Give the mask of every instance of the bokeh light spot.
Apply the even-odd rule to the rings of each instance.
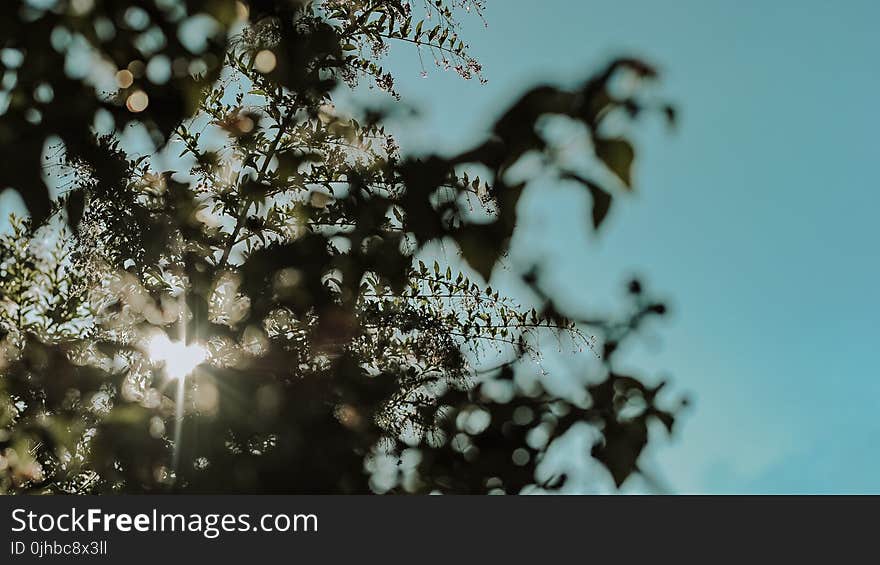
[[[134,113],[138,113],[144,111],[147,107],[149,103],[149,97],[144,91],[138,90],[127,97],[126,106],[128,110]]]
[[[254,65],[257,71],[265,74],[269,73],[275,69],[277,62],[275,54],[269,50],[262,50],[257,53],[254,61]]]
[[[133,84],[134,78],[133,74],[129,70],[124,69],[117,72],[115,76],[116,81],[119,87],[124,89],[129,87]]]

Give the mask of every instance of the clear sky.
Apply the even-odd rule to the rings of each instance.
[[[880,132],[879,2],[653,0],[577,1],[488,0],[486,30],[476,17],[465,19],[465,35],[485,70],[489,84],[465,83],[452,74],[429,68],[429,77],[420,79],[415,57],[402,51],[391,56],[403,97],[425,112],[419,127],[405,130],[403,147],[447,150],[472,137],[526,86],[541,79],[574,83],[612,55],[635,53],[663,69],[663,93],[679,105],[682,119],[678,131],[669,135],[657,120],[638,130],[637,196],[616,202],[605,231],[597,237],[579,228],[587,216],[587,198],[578,190],[550,186],[524,203],[520,256],[552,255],[558,287],[600,308],[608,305],[629,273],[643,274],[650,287],[670,298],[674,315],[629,355],[634,367],[672,376],[675,389],[689,392],[695,401],[673,442],[660,442],[649,458],[670,489],[681,492],[880,492],[880,382],[877,361],[880,311],[877,213],[880,205],[876,167]]]
[[[663,93],[681,108],[680,128],[670,135],[657,119],[635,130],[638,141],[637,195],[616,201],[604,231],[598,237],[581,228],[588,214],[584,191],[550,185],[524,201],[517,256],[551,258],[558,290],[601,309],[616,301],[626,277],[637,273],[672,303],[672,315],[627,356],[635,368],[648,368],[654,376],[670,375],[675,390],[689,393],[694,402],[673,441],[660,440],[648,461],[673,492],[880,492],[880,382],[877,362],[880,311],[877,213],[880,202],[875,166],[880,149],[880,70],[878,66],[880,3],[872,1],[754,0],[613,0],[488,0],[486,30],[477,18],[466,18],[464,35],[484,67],[489,83],[464,82],[452,73],[431,68],[423,79],[412,51],[395,52],[389,61],[404,99],[424,111],[422,120],[402,132],[404,148],[428,150],[455,149],[478,133],[527,86],[542,79],[575,84],[612,55],[635,54],[656,63],[663,71]],[[0,210],[8,210],[15,197],[0,196]]]

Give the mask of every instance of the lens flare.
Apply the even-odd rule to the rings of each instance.
[[[164,332],[158,332],[147,344],[147,352],[151,360],[164,366],[168,377],[174,379],[183,378],[192,373],[195,368],[207,359],[207,350],[199,344],[186,344],[180,341],[171,341]]]

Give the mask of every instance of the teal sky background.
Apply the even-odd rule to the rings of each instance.
[[[600,235],[583,229],[589,213],[587,195],[572,186],[543,185],[525,197],[512,261],[546,260],[553,289],[575,306],[604,310],[620,302],[623,284],[633,273],[642,276],[651,290],[670,300],[672,316],[652,328],[626,355],[626,365],[655,377],[670,376],[673,391],[687,393],[693,400],[674,439],[659,438],[645,462],[673,493],[880,493],[880,381],[877,368],[880,267],[876,163],[880,150],[880,72],[878,68],[880,4],[872,1],[756,0],[620,0],[601,2],[590,0],[487,0],[487,29],[477,17],[465,17],[463,35],[484,67],[488,85],[428,66],[425,79],[412,49],[395,50],[386,63],[395,72],[402,99],[423,111],[419,120],[399,129],[402,147],[412,152],[451,151],[474,139],[530,84],[546,81],[575,85],[614,55],[636,55],[657,64],[663,75],[660,92],[677,105],[682,116],[678,128],[670,133],[659,119],[648,119],[631,130],[637,140],[636,195],[617,199]],[[0,197],[0,211],[16,207],[17,197],[8,192]]]
[[[670,135],[657,119],[633,128],[638,142],[637,195],[616,201],[605,231],[596,236],[583,229],[589,202],[580,189],[549,186],[531,194],[521,210],[523,232],[518,236],[515,257],[547,257],[557,290],[595,308],[605,308],[619,297],[623,281],[633,272],[643,276],[651,289],[670,299],[673,314],[626,356],[632,367],[671,377],[675,390],[688,392],[695,402],[672,441],[660,440],[647,459],[668,488],[676,492],[837,493],[880,492],[880,424],[876,415],[880,396],[877,363],[880,309],[877,213],[880,205],[876,173],[880,125],[880,73],[878,67],[880,6],[877,2],[621,0],[612,2],[549,0],[489,0],[484,30],[478,18],[465,18],[465,36],[484,68],[489,83],[464,82],[452,73],[430,68],[425,79],[411,50],[395,51],[389,61],[404,99],[424,112],[418,126],[401,129],[402,145],[411,150],[452,150],[484,131],[494,117],[526,87],[541,80],[573,85],[613,55],[641,55],[663,70],[662,93],[677,104],[682,114],[679,128]]]

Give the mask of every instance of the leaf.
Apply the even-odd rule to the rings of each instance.
[[[596,183],[575,173],[567,172],[561,177],[579,182],[591,192],[592,204],[591,218],[594,229],[598,230],[605,219],[609,211],[612,199],[611,194],[604,190]]]
[[[628,141],[621,139],[600,138],[598,136],[594,141],[596,155],[626,186],[631,188],[631,169],[635,154],[633,147]]]
[[[240,190],[242,195],[253,199],[263,199],[272,187],[270,185],[263,183],[259,183],[252,179],[249,179],[241,185]]]
[[[593,203],[592,210],[592,220],[593,226],[597,231],[606,217],[611,205],[612,198],[610,194],[592,183],[586,185],[591,193]]]
[[[606,422],[606,427],[603,433],[604,439],[592,447],[591,455],[602,463],[610,472],[617,487],[621,486],[629,476],[638,471],[638,459],[648,440],[646,421],[643,418],[627,422],[618,422],[614,421]]]
[[[455,238],[467,263],[487,281],[490,279],[492,271],[503,250],[499,244],[493,243],[493,239],[486,231],[485,226],[468,226],[457,233]]]

